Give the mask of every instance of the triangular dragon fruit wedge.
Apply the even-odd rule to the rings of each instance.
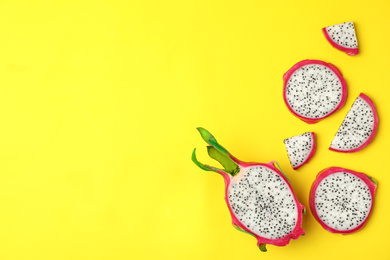
[[[247,163],[239,160],[233,156],[217,142],[215,138],[206,130],[202,128],[198,128],[202,138],[211,146],[208,146],[208,154],[222,165],[224,169],[216,168],[212,166],[202,164],[197,160],[194,149],[192,156],[192,160],[197,166],[206,171],[213,171],[222,175],[225,182],[225,200],[231,215],[233,226],[239,230],[252,235],[257,239],[257,244],[261,251],[267,251],[266,244],[270,244],[278,246],[284,246],[288,244],[291,239],[296,239],[300,236],[306,234],[302,228],[302,214],[305,209],[299,202],[296,197],[287,178],[280,170],[275,167],[276,162],[262,163]]]
[[[329,116],[338,110],[344,105],[347,95],[347,85],[340,71],[332,64],[317,60],[304,60],[297,63],[285,73],[283,77],[284,83],[283,95],[285,103],[290,112],[303,121],[309,124],[317,123],[320,120]]]
[[[345,23],[338,24],[326,27],[322,29],[324,35],[330,44],[335,48],[346,53],[347,55],[352,56],[357,55],[359,52],[357,39],[354,24],[353,22],[347,22]]]
[[[285,139],[284,142],[287,152],[290,163],[294,170],[299,168],[310,160],[314,154],[316,148],[315,137],[314,132],[307,132],[302,134]]]
[[[350,109],[332,141],[329,149],[335,151],[349,153],[360,151],[372,141],[377,131],[378,123],[378,117],[375,106],[370,98],[362,92],[355,101]]]
[[[372,178],[362,173],[339,167],[331,167],[321,171],[317,176],[311,188],[309,202],[312,213],[315,218],[321,225],[325,229],[333,233],[349,234],[360,230],[366,223],[372,210],[375,192],[377,187],[377,182]]]

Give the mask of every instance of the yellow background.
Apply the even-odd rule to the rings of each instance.
[[[0,260],[40,259],[294,259],[390,259],[389,246],[390,179],[388,171],[389,119],[390,1],[225,1],[150,1],[2,0],[0,7]],[[291,242],[285,247],[268,246],[268,253],[260,253],[253,237],[237,231],[231,225],[230,217],[224,201],[223,179],[215,173],[201,171],[190,160],[192,149],[197,147],[199,161],[216,164],[206,156],[205,144],[196,130],[199,125],[205,127],[233,154],[242,160],[264,162],[277,160],[290,178],[299,200],[307,207],[310,186],[319,170],[331,166],[345,167],[372,175],[379,183],[373,212],[365,228],[360,232],[347,236],[332,234],[321,228],[308,210],[303,223],[307,235]],[[315,125],[307,125],[290,114],[282,100],[282,75],[297,61],[308,59],[320,59],[335,64],[342,72],[348,84],[348,97],[345,105],[339,112]],[[328,146],[349,108],[360,92],[366,93],[376,103],[380,122],[378,132],[372,144],[356,154],[342,154],[329,151]],[[318,150],[310,163],[295,171],[290,167],[282,139],[305,131],[314,131],[318,139]],[[331,47],[322,35],[321,27],[347,21],[355,22],[361,54],[351,57]]]

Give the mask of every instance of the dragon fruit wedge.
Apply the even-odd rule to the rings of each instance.
[[[354,24],[353,22],[348,22],[326,27],[322,29],[324,35],[330,44],[335,48],[346,53],[347,55],[352,56],[357,55],[359,52],[357,39]]]
[[[225,200],[231,215],[233,226],[239,230],[252,235],[257,238],[257,244],[261,251],[266,251],[266,244],[270,244],[278,246],[284,246],[288,244],[291,239],[296,239],[300,236],[306,234],[302,228],[302,212],[306,209],[298,201],[285,175],[275,167],[276,162],[264,163],[247,163],[239,160],[233,156],[217,142],[215,138],[206,130],[202,128],[197,128],[202,137],[210,146],[207,147],[209,156],[218,161],[225,169],[221,169],[202,164],[197,160],[194,149],[192,156],[192,160],[197,166],[206,171],[213,171],[219,173],[224,178],[225,184]]]
[[[336,167],[331,167],[321,171],[317,176],[311,188],[309,202],[312,213],[315,218],[321,225],[325,229],[333,233],[349,234],[360,230],[366,223],[372,210],[374,197],[377,186],[377,182],[372,178],[363,173],[357,172],[347,169]]]
[[[355,101],[346,116],[338,130],[329,148],[330,150],[349,153],[356,152],[362,149],[372,141],[376,133],[378,125],[378,116],[374,105],[371,99],[362,92]]]
[[[316,148],[314,132],[307,132],[302,134],[285,139],[284,142],[287,152],[290,163],[294,170],[299,168],[310,160],[314,154]]]
[[[283,97],[286,104],[291,113],[303,121],[309,124],[317,123],[320,120],[331,115],[338,110],[344,105],[347,95],[347,85],[340,71],[334,65],[318,60],[304,60],[297,63],[285,73],[283,77],[284,83]]]

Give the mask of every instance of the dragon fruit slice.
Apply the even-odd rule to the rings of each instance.
[[[316,148],[314,132],[307,132],[302,134],[285,139],[284,142],[291,165],[295,170],[299,168],[310,160],[314,154]]]
[[[343,23],[326,27],[322,29],[324,35],[328,41],[333,47],[346,53],[347,55],[352,56],[359,54],[357,39],[354,24],[353,22],[347,22]]]
[[[374,105],[371,99],[362,92],[355,101],[346,116],[332,142],[329,149],[334,151],[350,153],[359,151],[369,144],[373,139],[376,133],[378,124],[378,116]]]
[[[320,171],[311,188],[309,202],[311,210],[315,218],[321,225],[325,229],[331,232],[336,233],[347,234],[355,232],[361,229],[366,223],[372,210],[374,197],[377,185],[376,181],[363,173],[357,172],[347,169],[336,167],[331,167]]]
[[[282,172],[275,167],[275,162],[265,163],[247,163],[239,160],[230,154],[227,150],[217,143],[216,139],[206,130],[202,128],[197,128],[202,137],[210,146],[207,147],[209,156],[218,161],[225,169],[220,169],[200,163],[196,158],[195,148],[192,155],[192,160],[197,166],[206,171],[213,171],[222,175],[225,182],[225,200],[231,215],[233,226],[239,230],[252,235],[257,238],[257,244],[261,251],[266,251],[266,244],[270,244],[278,246],[284,246],[288,244],[291,239],[296,239],[300,236],[306,234],[302,228],[302,212],[306,209],[298,201],[287,179]]]
[[[347,94],[347,88],[346,83],[339,70],[334,65],[318,60],[304,60],[297,63],[285,73],[283,77],[284,83],[284,88],[283,92],[284,100],[290,112],[303,121],[309,124],[317,123],[320,120],[329,116],[341,108],[345,102]]]

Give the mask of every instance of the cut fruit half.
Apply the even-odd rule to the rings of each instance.
[[[210,145],[207,148],[209,156],[219,162],[223,166],[223,170],[209,165],[203,164],[197,160],[194,149],[192,156],[192,161],[203,170],[216,172],[223,176],[225,183],[225,200],[232,218],[232,225],[239,230],[252,235],[257,239],[257,245],[261,251],[267,251],[266,244],[278,246],[283,246],[288,245],[291,239],[297,239],[306,232],[302,229],[302,214],[305,210],[304,206],[300,204],[288,180],[276,162],[262,163],[249,163],[241,161],[232,155],[223,147],[219,144],[213,135],[203,128],[198,128],[202,138]]]

